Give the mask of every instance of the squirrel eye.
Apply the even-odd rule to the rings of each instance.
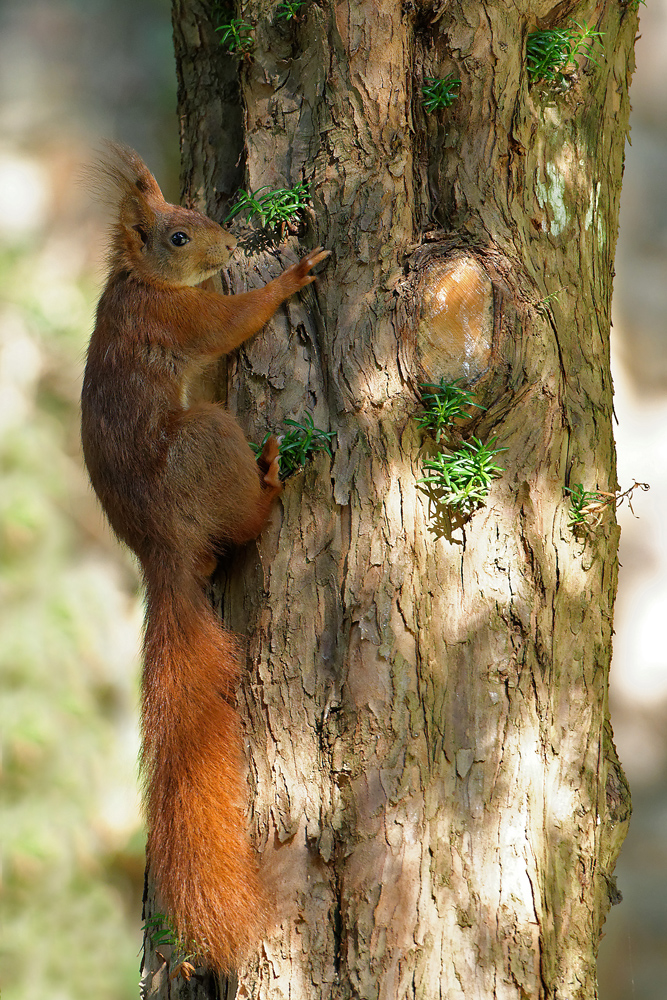
[[[189,242],[190,242],[190,238],[182,231],[177,231],[171,235],[170,242],[175,246],[182,246]]]

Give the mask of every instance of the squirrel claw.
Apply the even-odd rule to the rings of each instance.
[[[297,291],[316,281],[316,276],[309,273],[312,268],[325,259],[330,256],[331,250],[325,250],[321,247],[318,247],[308,253],[283,273],[283,278],[290,279],[295,282],[294,287]]]
[[[307,254],[305,258],[310,269],[331,255],[331,250],[323,249],[321,246],[316,248],[308,254]]]

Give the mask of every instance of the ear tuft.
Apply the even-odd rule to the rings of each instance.
[[[138,176],[136,180],[136,186],[140,192],[145,193],[150,193],[150,186],[146,180],[143,176]],[[153,179],[151,176],[151,180]]]
[[[107,140],[97,162],[87,172],[87,179],[99,201],[110,209],[115,222],[128,230],[135,229],[142,241],[142,246],[146,245],[149,231],[154,227],[157,216],[166,204],[157,182],[140,156],[132,148]]]
[[[121,208],[128,198],[138,198],[155,210],[166,203],[155,179],[142,159],[132,148],[106,140],[97,160],[85,172],[85,179],[99,201],[108,206],[118,218],[121,213]]]

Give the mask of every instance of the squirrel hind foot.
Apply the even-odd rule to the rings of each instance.
[[[262,479],[263,483],[267,488],[278,491],[282,490],[282,482],[280,478],[280,467],[279,446],[277,440],[273,435],[266,440],[263,449],[257,460],[258,465],[262,474]]]
[[[280,477],[280,459],[277,455],[272,461],[268,469],[263,478],[263,481],[266,486],[276,491],[281,491],[284,486]]]

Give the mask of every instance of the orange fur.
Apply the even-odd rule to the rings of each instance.
[[[225,264],[236,241],[216,223],[197,212],[166,203],[154,178],[134,151],[111,144],[98,170],[98,184],[116,212],[110,243],[108,280],[98,306],[96,326],[90,341],[82,394],[82,443],[91,480],[115,533],[138,554],[146,587],[141,758],[148,832],[147,859],[161,903],[174,920],[181,939],[194,942],[201,959],[217,969],[233,970],[259,941],[264,926],[266,907],[253,852],[246,835],[244,813],[246,791],[241,726],[233,701],[242,658],[234,637],[220,626],[206,600],[206,582],[221,547],[257,537],[280,490],[277,442],[272,437],[257,461],[234,417],[215,403],[188,403],[189,383],[206,362],[233,349],[260,329],[284,300],[315,279],[308,271],[328,254],[316,249],[263,288],[227,297],[195,287]]]

